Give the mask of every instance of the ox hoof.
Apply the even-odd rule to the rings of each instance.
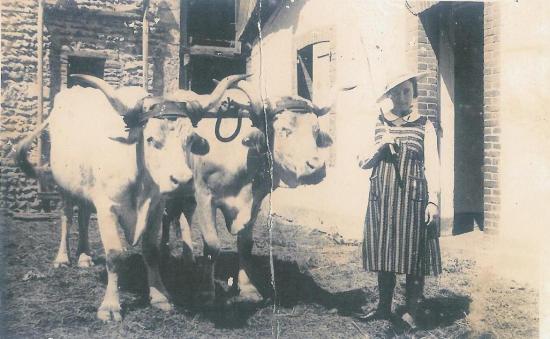
[[[122,318],[120,311],[120,306],[110,306],[112,307],[104,306],[102,305],[98,310],[97,315],[98,319],[99,319],[105,322],[114,321],[119,322],[123,319]]]
[[[54,268],[57,268],[66,267],[70,266],[70,262],[67,256],[59,256],[54,260],[53,264]]]
[[[252,286],[247,286],[245,287],[240,289],[240,294],[230,299],[231,303],[240,303],[257,304],[262,302],[263,298],[256,288]]]
[[[161,310],[167,312],[171,311],[173,308],[172,304],[171,304],[166,296],[155,288],[151,286],[150,291],[150,305]]]
[[[161,301],[155,302],[151,301],[151,306],[152,306],[161,310],[165,312],[169,312],[173,310],[173,307],[171,303],[167,301]]]
[[[78,267],[83,268],[88,268],[94,266],[92,259],[93,258],[85,253],[81,253],[79,257],[78,263]]]

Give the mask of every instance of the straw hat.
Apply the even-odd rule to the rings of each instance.
[[[406,81],[410,80],[414,80],[414,97],[416,98],[418,94],[417,87],[417,81],[427,76],[430,72],[408,72],[406,73],[401,73],[396,76],[392,77],[390,81],[385,85],[383,94],[378,98],[376,102],[379,103],[384,99],[388,97],[388,92],[395,87],[400,84]]]

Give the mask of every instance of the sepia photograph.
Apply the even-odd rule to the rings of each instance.
[[[1,0],[0,221],[0,338],[550,338],[550,91],[550,0],[423,1],[417,0]]]

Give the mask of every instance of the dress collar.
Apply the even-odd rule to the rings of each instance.
[[[421,118],[421,116],[416,109],[413,109],[410,113],[402,117],[399,116],[395,114],[391,111],[387,111],[383,113],[385,119],[391,122],[394,122],[398,120],[402,120],[406,122],[413,122]]]

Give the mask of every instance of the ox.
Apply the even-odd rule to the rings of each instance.
[[[282,183],[292,188],[305,184],[318,184],[325,176],[325,163],[320,154],[320,148],[329,147],[332,143],[330,136],[319,128],[318,117],[328,112],[329,108],[319,108],[309,101],[299,97],[285,97],[269,102],[261,102],[246,82],[241,81],[232,92],[241,91],[240,95],[235,95],[236,100],[248,110],[252,125],[248,130],[243,126],[244,137],[240,141],[222,142],[204,135],[210,142],[210,152],[202,157],[191,155],[190,166],[193,171],[193,186],[178,191],[178,195],[167,202],[167,213],[163,221],[163,232],[162,243],[167,244],[171,223],[191,225],[192,216],[196,213],[198,217],[197,221],[204,241],[204,254],[208,262],[204,274],[208,285],[201,295],[205,301],[210,302],[214,299],[214,270],[216,257],[220,251],[220,242],[216,228],[216,210],[221,210],[228,230],[237,237],[239,261],[238,286],[240,294],[232,299],[236,302],[259,303],[263,298],[250,279],[253,242],[252,233],[254,224],[259,212],[262,200]],[[190,230],[184,226],[181,232],[183,242],[191,249]],[[242,102],[242,93],[246,94],[246,103]],[[203,119],[200,124],[206,124],[208,119]],[[186,220],[180,219],[182,212]]]
[[[89,248],[87,242],[87,226],[92,207],[96,209],[101,239],[105,250],[108,279],[105,296],[97,312],[98,319],[121,321],[119,296],[117,283],[122,254],[127,245],[136,245],[140,239],[147,272],[150,301],[152,306],[168,311],[172,308],[159,274],[158,251],[158,232],[164,208],[163,193],[169,192],[192,179],[192,173],[187,164],[191,154],[200,155],[208,152],[208,142],[193,131],[193,126],[200,120],[202,113],[218,103],[226,89],[233,83],[247,76],[234,76],[226,78],[211,95],[200,96],[191,92],[179,91],[162,98],[150,98],[143,89],[136,87],[113,88],[103,80],[91,76],[77,75],[74,76],[96,88],[83,88],[78,86],[62,91],[56,95],[53,109],[47,120],[18,145],[15,159],[26,174],[36,176],[37,172],[28,161],[27,152],[35,138],[49,125],[51,145],[50,165],[54,179],[61,188],[65,204],[62,222],[62,238],[56,264],[68,263],[67,233],[72,219],[72,208],[75,201],[80,205],[79,226],[79,262],[84,266],[89,265]],[[120,227],[126,236],[121,238],[118,233]]]

